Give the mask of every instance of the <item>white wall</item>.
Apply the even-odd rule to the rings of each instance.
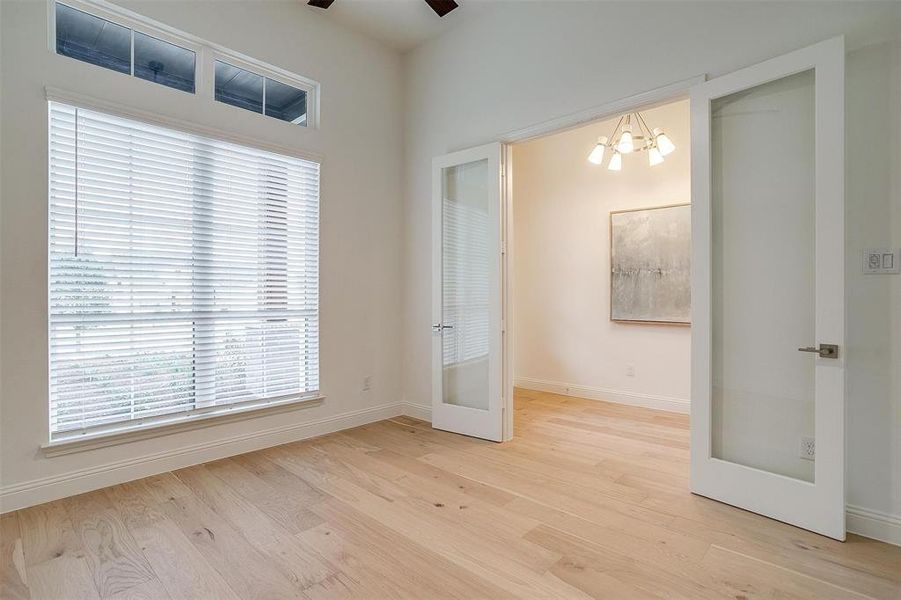
[[[846,151],[846,301],[847,388],[849,403],[847,414],[849,504],[895,516],[895,543],[901,544],[901,275],[866,275],[861,272],[862,252],[869,247],[901,247],[901,63],[901,41],[891,45],[874,45],[850,54],[847,62]]]
[[[815,3],[551,2],[545,3],[502,3],[476,21],[463,24],[405,57],[405,171],[405,343],[404,392],[407,402],[429,404],[429,237],[430,161],[433,156],[497,139],[505,133],[700,74],[718,75],[844,33],[852,50],[897,37],[901,27],[901,4],[853,2]],[[848,448],[849,504],[865,509],[863,517],[891,514],[901,526],[901,308],[901,288],[897,276],[864,278],[859,272],[859,251],[868,244],[900,246],[898,169],[899,57],[897,48],[876,46],[851,53],[848,65],[848,139],[847,316]],[[851,524],[860,530],[864,517]]]
[[[593,124],[513,146],[514,291],[515,319],[514,377],[518,386],[556,391],[569,388],[572,395],[584,395],[687,411],[690,392],[690,327],[683,326],[615,323],[610,320],[610,243],[609,212],[690,202],[690,160],[688,100],[684,100],[642,112],[650,127],[662,127],[679,147],[660,165],[649,167],[646,152],[625,156],[622,172],[613,172],[585,160],[600,135],[610,136],[618,119]],[[630,364],[635,369],[632,377],[626,373]]]
[[[49,51],[46,1],[2,1],[2,9],[2,199],[2,383],[0,405],[0,481],[3,509],[80,491],[274,443],[399,412],[401,368],[400,306],[402,233],[401,169],[401,60],[396,53],[340,27],[302,3],[257,1],[233,2],[141,2],[124,4],[127,8],[171,26],[321,82],[321,129],[315,132],[53,54]],[[48,433],[43,417],[47,400],[47,120],[43,86],[51,86],[293,148],[323,155],[321,198],[321,381],[326,400],[322,406],[205,428],[201,430],[47,459],[38,448]],[[372,376],[372,391],[361,392],[365,376]]]

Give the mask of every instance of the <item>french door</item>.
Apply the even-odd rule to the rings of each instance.
[[[502,145],[490,144],[434,158],[433,163],[432,243],[432,427],[494,441],[503,440],[504,393],[502,284],[503,280],[502,239],[503,232]]]
[[[691,442],[691,484],[693,492],[841,540],[845,539],[844,426],[845,397],[844,384],[844,41],[836,38],[700,84],[692,90],[693,306]]]

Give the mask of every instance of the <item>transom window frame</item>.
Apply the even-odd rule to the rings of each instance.
[[[215,103],[215,62],[221,61],[306,92],[307,106],[306,124],[299,126],[307,129],[319,129],[320,83],[314,80],[304,77],[148,18],[103,0],[48,0],[48,47],[51,53],[59,56],[56,49],[56,5],[62,4],[113,23],[195,52],[195,96]],[[272,117],[250,111],[241,112],[254,114],[271,122]],[[140,81],[146,81],[131,74],[119,73]],[[134,58],[132,54],[132,73],[134,70]],[[173,90],[180,93],[191,94],[180,90]],[[298,126],[284,120],[287,125]]]

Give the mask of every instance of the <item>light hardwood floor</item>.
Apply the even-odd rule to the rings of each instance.
[[[124,599],[443,598],[806,598],[901,598],[901,549],[852,535],[844,544],[689,494],[687,416],[519,390],[516,399],[516,440],[500,445],[433,430],[425,422],[403,418],[197,466],[2,515],[0,570],[3,599],[108,598]]]

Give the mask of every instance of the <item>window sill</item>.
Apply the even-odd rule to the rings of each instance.
[[[156,438],[181,432],[200,429],[216,425],[322,405],[325,396],[319,395],[308,397],[284,399],[263,404],[238,405],[231,408],[223,407],[222,411],[200,413],[160,422],[141,423],[134,425],[125,425],[116,429],[97,432],[74,433],[60,437],[41,446],[44,456],[49,458],[147,439]]]

